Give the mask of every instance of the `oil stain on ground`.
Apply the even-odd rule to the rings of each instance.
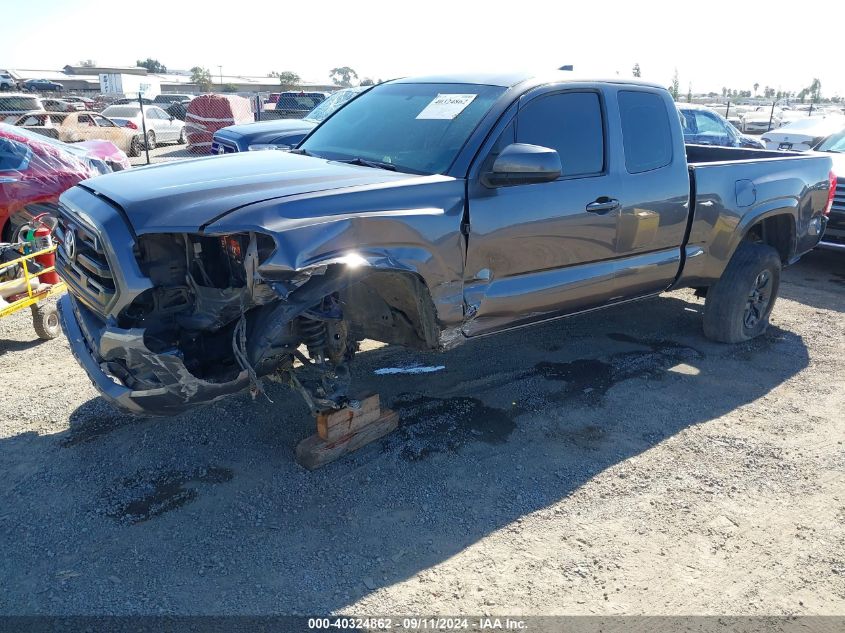
[[[197,498],[198,494],[196,484],[218,484],[230,481],[234,475],[230,469],[218,467],[209,467],[185,471],[171,471],[150,477],[140,475],[122,480],[104,495],[107,515],[123,522],[138,523],[181,507]]]
[[[402,445],[400,455],[406,461],[417,461],[435,453],[456,451],[469,442],[480,441],[490,444],[504,443],[515,428],[514,418],[519,412],[490,407],[477,398],[467,397],[438,398],[417,394],[402,394],[393,400],[392,407],[400,413],[401,425],[400,438],[394,443]]]
[[[618,352],[605,359],[580,359],[563,363],[545,361],[537,363],[532,372],[547,379],[563,383],[561,390],[552,399],[578,405],[589,406],[600,405],[609,389],[621,381],[640,377],[659,378],[664,375],[665,370],[681,362],[701,357],[701,353],[691,347],[669,340],[639,339],[626,334],[612,333],[607,336],[615,341],[636,344],[650,349],[644,350]]]

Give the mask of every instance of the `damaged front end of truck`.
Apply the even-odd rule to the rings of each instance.
[[[439,330],[432,300],[420,277],[350,253],[298,268],[262,270],[279,246],[270,235],[254,231],[218,234],[192,232],[134,234],[108,201],[90,196],[85,209],[75,207],[71,195],[63,199],[58,230],[57,268],[71,290],[59,303],[63,325],[72,350],[102,395],[122,409],[137,414],[169,415],[249,389],[254,397],[263,392],[263,378],[285,382],[302,395],[312,412],[348,405],[350,377],[349,365],[361,339],[370,338],[422,349],[439,347]]]

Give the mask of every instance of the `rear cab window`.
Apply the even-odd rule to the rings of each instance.
[[[626,169],[628,173],[633,174],[648,172],[670,165],[673,157],[673,147],[671,127],[666,106],[662,97],[655,93],[632,90],[621,90],[618,94],[618,103],[621,122]]]

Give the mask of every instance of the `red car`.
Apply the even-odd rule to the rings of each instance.
[[[8,242],[17,228],[39,213],[52,210],[60,194],[81,181],[101,174],[128,168],[129,164],[126,155],[111,143],[104,141],[93,141],[71,145],[16,127],[0,123],[0,241]]]

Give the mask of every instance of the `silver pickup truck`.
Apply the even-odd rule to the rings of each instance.
[[[167,415],[244,390],[260,391],[262,376],[283,377],[315,410],[341,407],[348,401],[349,364],[360,340],[367,338],[420,349],[446,349],[482,335],[656,295],[669,289],[691,287],[706,297],[703,328],[709,338],[733,344],[763,333],[777,295],[781,269],[815,246],[823,234],[835,184],[829,157],[685,145],[677,110],[668,92],[659,86],[631,81],[575,81],[560,72],[550,76],[509,75],[428,77],[387,82],[353,99],[315,129],[291,152],[249,152],[137,169],[82,182],[61,197],[57,267],[71,290],[59,307],[72,350],[104,397],[129,412]]]

